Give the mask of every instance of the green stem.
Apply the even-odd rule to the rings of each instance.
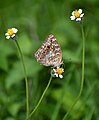
[[[28,89],[28,83],[26,71],[25,65],[23,57],[20,46],[19,45],[17,40],[15,40],[17,46],[19,50],[22,62],[25,76],[25,80],[26,88],[26,118],[28,118],[29,112],[29,95],[28,92],[29,94]]]
[[[65,115],[62,120],[65,120],[66,119],[68,115],[71,111],[74,106],[78,101],[81,95],[83,90],[84,80],[84,66],[85,60],[84,62],[85,58],[85,38],[83,26],[81,25],[82,39],[83,40],[82,43],[82,76],[80,89],[79,93],[74,102],[68,111]]]
[[[47,85],[40,99],[37,104],[33,110],[30,114],[28,118],[27,119],[27,120],[32,116],[39,106],[46,92],[47,91],[52,80],[52,76],[51,76]]]

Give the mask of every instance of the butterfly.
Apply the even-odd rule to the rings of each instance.
[[[51,66],[56,67],[61,65],[62,63],[63,65],[62,56],[62,52],[60,46],[56,40],[57,39],[53,36],[55,35],[49,35],[45,40],[39,49],[36,51],[35,56],[37,60],[37,62],[38,62],[44,65],[45,66]]]

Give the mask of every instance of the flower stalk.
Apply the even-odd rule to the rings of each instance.
[[[10,39],[14,40],[18,48],[21,58],[23,66],[25,77],[26,91],[26,118],[28,118],[29,112],[29,96],[28,87],[28,83],[26,71],[25,65],[23,57],[21,50],[21,49],[16,38],[16,35],[18,31],[18,29],[14,28],[9,28],[5,34],[6,38],[6,39]]]
[[[26,118],[28,118],[29,112],[29,96],[28,87],[28,83],[26,71],[25,65],[22,53],[19,45],[17,40],[15,40],[15,42],[18,48],[21,58],[23,66],[25,77],[26,91]]]
[[[42,95],[37,104],[33,110],[30,114],[28,118],[27,119],[27,120],[32,116],[39,106],[43,98],[49,87],[52,80],[52,76],[51,75],[48,83]]]
[[[84,67],[85,61],[85,36],[84,31],[82,23],[81,25],[82,39],[82,73],[81,84],[79,93],[74,102],[71,106],[70,108],[65,115],[62,120],[66,120],[67,116],[68,116],[72,109],[76,104],[80,98],[81,95],[83,90],[84,80],[84,69],[85,65]]]

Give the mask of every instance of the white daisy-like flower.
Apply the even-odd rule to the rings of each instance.
[[[72,12],[72,16],[70,16],[71,21],[72,20],[81,21],[84,15],[84,13],[82,13],[82,9],[78,9],[80,10],[76,10]]]
[[[51,70],[51,72],[52,77],[58,77],[63,78],[62,72],[63,74],[64,70],[65,69],[58,67],[54,68]]]
[[[12,38],[13,39],[16,35],[16,34],[18,31],[19,30],[15,28],[11,28],[7,30],[7,33],[5,33],[6,39],[8,39]]]

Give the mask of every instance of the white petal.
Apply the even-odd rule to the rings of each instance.
[[[6,36],[6,39],[10,39],[10,36]]]
[[[64,69],[62,68],[63,73],[64,71]]]
[[[16,28],[12,28],[12,30],[15,32],[13,33],[17,33],[18,30]]]
[[[4,34],[7,36],[10,34],[6,33]]]
[[[70,16],[71,21],[72,20],[75,20],[75,16]]]
[[[57,68],[60,68],[58,65]]]
[[[84,13],[83,13],[80,15],[81,19],[84,15]]]
[[[13,37],[11,38],[15,37],[15,35],[14,33],[11,37]]]
[[[57,73],[53,74],[57,77],[58,77],[58,74]]]
[[[76,21],[81,21],[81,18],[77,18]]]
[[[72,16],[74,16],[74,10],[72,13]]]
[[[77,11],[81,14],[82,13],[82,9],[80,9]]]
[[[63,78],[63,75],[59,75],[60,78]]]
[[[54,72],[56,72],[56,69],[53,69]]]

